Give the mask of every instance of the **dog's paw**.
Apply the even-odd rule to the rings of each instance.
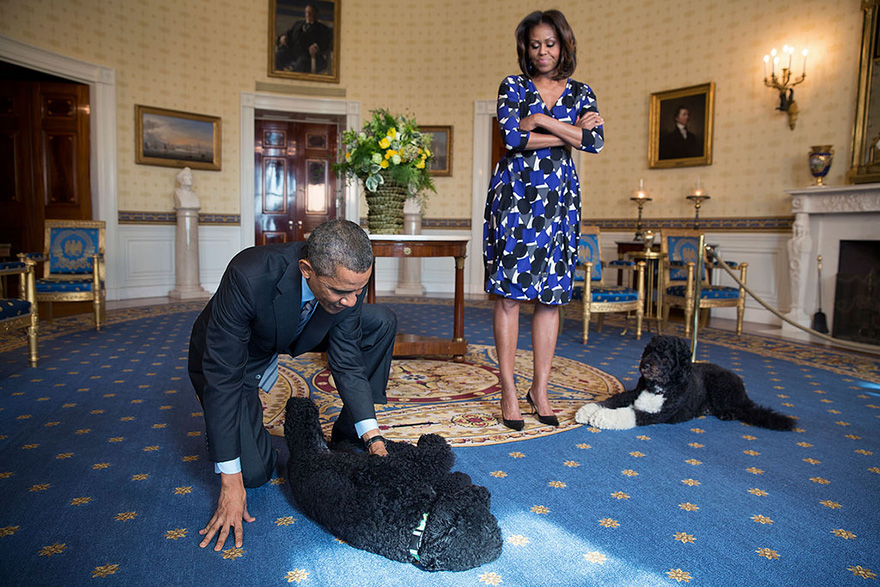
[[[575,421],[582,424],[589,424],[591,423],[590,419],[596,411],[601,409],[600,405],[596,403],[588,403],[581,407],[575,414]]]
[[[596,404],[586,404],[589,406],[595,406],[584,422],[601,429],[608,429],[621,430],[634,428],[636,425],[635,411],[630,407],[616,408],[607,408],[599,406]]]

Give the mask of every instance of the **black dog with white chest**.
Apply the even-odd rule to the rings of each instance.
[[[502,551],[501,533],[497,520],[490,511],[490,494],[486,488],[473,484],[469,476],[461,472],[451,472],[454,454],[445,439],[435,434],[423,434],[416,445],[385,440],[388,456],[382,457],[352,450],[329,450],[322,434],[317,407],[309,398],[292,397],[287,402],[284,432],[290,452],[287,472],[294,500],[301,511],[350,545],[402,562],[411,562],[426,570],[462,571],[496,560]]]
[[[575,421],[604,429],[625,429],[659,423],[676,423],[707,415],[713,415],[722,420],[738,420],[751,425],[776,430],[788,431],[794,428],[795,420],[766,407],[756,405],[748,396],[742,379],[732,371],[711,363],[691,363],[689,346],[686,340],[671,336],[659,335],[652,338],[644,350],[639,367],[641,376],[635,389],[615,395],[602,402],[586,404],[576,412]]]

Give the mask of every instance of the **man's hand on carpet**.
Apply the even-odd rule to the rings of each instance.
[[[246,502],[246,491],[243,484],[241,473],[235,474],[221,474],[222,483],[217,509],[206,527],[200,530],[198,534],[206,536],[199,546],[203,548],[208,545],[218,531],[219,533],[214,550],[219,552],[223,547],[229,534],[229,528],[232,527],[235,535],[235,547],[240,548],[243,543],[243,533],[242,520],[252,522],[256,519],[248,513]]]

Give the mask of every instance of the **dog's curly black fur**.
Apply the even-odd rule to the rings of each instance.
[[[321,430],[317,408],[310,399],[294,397],[287,402],[284,432],[290,452],[288,476],[294,500],[301,511],[350,545],[402,562],[416,562],[423,569],[457,571],[471,569],[496,559],[502,551],[501,533],[496,519],[490,512],[490,494],[486,488],[472,484],[469,476],[460,472],[451,473],[454,455],[446,440],[435,434],[422,435],[417,444],[386,441],[387,457],[372,456],[362,452],[328,449]],[[412,557],[413,533],[427,512],[428,516],[418,549],[418,562]]]
[[[639,367],[641,376],[635,389],[615,395],[602,402],[587,404],[576,413],[576,421],[601,428],[622,429],[658,423],[678,423],[705,415],[713,415],[722,420],[738,420],[751,425],[777,430],[793,430],[795,419],[754,403],[747,395],[742,378],[721,366],[709,363],[691,363],[688,341],[676,337],[659,335],[652,338],[644,350]]]

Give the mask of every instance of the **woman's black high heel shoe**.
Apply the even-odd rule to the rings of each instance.
[[[555,414],[547,416],[544,416],[538,413],[537,407],[531,397],[529,392],[526,397],[527,402],[531,406],[533,410],[533,414],[537,416],[538,421],[542,424],[555,427],[559,427],[559,422],[557,417]]]
[[[515,431],[521,431],[524,426],[524,420],[521,419],[517,420],[509,420],[502,417],[502,421],[503,425]]]

